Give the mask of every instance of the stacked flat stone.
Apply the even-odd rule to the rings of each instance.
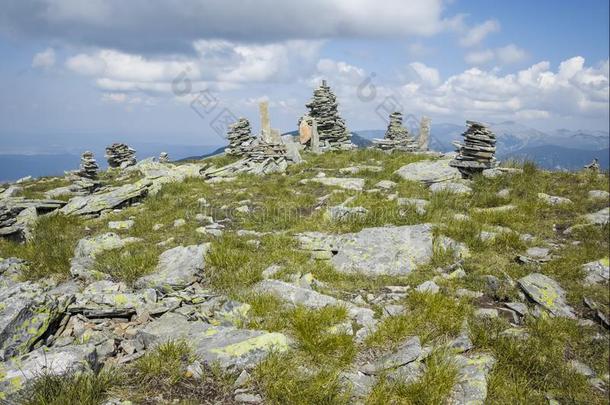
[[[131,148],[127,145],[123,143],[114,143],[106,148],[106,152],[105,156],[111,168],[121,167],[122,168],[134,165],[136,163],[135,150]]]
[[[414,151],[418,149],[418,143],[410,134],[407,128],[403,127],[402,123],[403,117],[401,112],[394,112],[390,114],[388,127],[385,134],[384,139],[375,139],[373,142],[376,148],[387,151],[399,150],[406,151]]]
[[[159,156],[159,163],[169,163],[169,156],[167,152],[161,152]]]
[[[97,178],[99,167],[94,157],[94,154],[90,151],[86,151],[81,155],[80,166],[78,173],[77,171],[78,176],[86,178],[93,179]]]
[[[324,149],[353,149],[354,145],[351,142],[351,134],[348,130],[344,120],[338,115],[338,105],[336,97],[324,79],[321,85],[314,92],[313,98],[306,106],[309,110],[309,116],[316,119],[320,143],[320,147]]]
[[[228,130],[227,137],[229,144],[225,151],[226,154],[236,156],[243,156],[249,148],[254,138],[251,132],[251,127],[249,121],[245,118],[238,118],[238,121],[230,125]]]
[[[468,178],[477,173],[481,173],[483,170],[495,167],[496,165],[495,153],[496,149],[496,136],[487,126],[481,123],[473,121],[467,121],[468,129],[461,135],[465,138],[463,144],[456,142],[454,144],[458,153],[454,160],[450,161],[450,166],[455,167],[459,170],[464,178]]]

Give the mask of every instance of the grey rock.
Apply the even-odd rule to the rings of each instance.
[[[587,263],[582,266],[582,268],[585,273],[585,278],[584,282],[588,285],[593,285],[597,283],[601,283],[609,281],[610,276],[610,265],[607,258],[596,261]]]
[[[576,317],[571,307],[566,303],[565,296],[565,292],[556,281],[540,273],[532,273],[518,280],[519,285],[528,296],[534,301],[549,311],[553,316],[564,317],[575,319]]]
[[[134,285],[138,288],[153,288],[163,292],[170,292],[183,289],[188,286],[202,279],[205,266],[205,257],[210,247],[210,243],[206,244],[185,246],[179,246],[164,252],[160,255],[158,264],[154,272],[138,279]]]
[[[361,368],[361,371],[369,375],[375,375],[385,371],[401,367],[418,359],[422,353],[422,349],[419,338],[420,337],[414,336],[407,339],[399,345],[397,349],[381,357],[373,364],[369,364]]]
[[[556,205],[571,204],[572,202],[570,199],[562,197],[549,195],[544,193],[538,193],[538,198],[542,201],[549,205]]]
[[[185,340],[193,347],[194,352],[202,362],[210,365],[217,362],[222,369],[243,369],[253,367],[267,356],[271,351],[282,352],[288,350],[290,342],[286,336],[280,333],[271,333],[263,331],[239,329],[233,327],[215,326],[199,321],[191,322],[181,315],[172,313],[166,313],[154,321],[148,324],[142,329],[138,331],[137,338],[147,349],[168,341]]]
[[[596,225],[604,225],[609,223],[610,215],[610,207],[606,207],[594,213],[584,215],[585,220],[590,223]]]
[[[425,293],[434,294],[438,293],[440,291],[440,287],[433,281],[431,279],[420,284],[416,289],[416,291]]]
[[[441,183],[435,183],[430,186],[430,191],[433,193],[445,192],[459,194],[468,194],[472,193],[472,189],[466,185],[461,183],[451,182],[443,182]]]
[[[432,256],[433,250],[433,243],[432,226],[427,224],[409,226],[366,228],[359,232],[336,235],[332,235],[312,232],[297,235],[303,250],[328,252],[323,257],[330,257],[333,265],[339,272],[372,275],[404,275],[408,274],[420,265],[428,262]]]
[[[447,402],[448,404],[465,405],[484,404],[487,397],[487,377],[496,362],[495,358],[487,354],[472,354],[467,356],[463,355],[455,355],[454,361],[458,369],[457,383],[454,387]]]
[[[332,221],[338,221],[340,222],[351,221],[363,218],[368,214],[368,210],[363,207],[347,207],[343,205],[339,205],[337,206],[333,206],[328,208],[326,212],[326,218]]]
[[[73,277],[78,277],[87,280],[96,280],[102,278],[108,278],[109,276],[102,273],[96,272],[93,268],[96,256],[104,252],[121,248],[128,244],[139,241],[139,239],[131,237],[123,238],[114,233],[106,233],[104,234],[84,238],[79,241],[75,249],[74,256],[71,261],[71,266],[70,271]]]
[[[608,200],[610,197],[610,193],[606,191],[602,190],[592,190],[588,192],[588,197],[592,199],[601,199]]]
[[[570,360],[569,363],[570,367],[579,374],[589,378],[591,377],[595,377],[596,375],[594,371],[587,365],[577,360]]]
[[[498,318],[499,314],[497,309],[493,308],[479,308],[474,311],[474,315],[475,317],[491,319],[494,318]]]
[[[240,393],[234,396],[234,400],[238,403],[251,404],[259,404],[263,403],[263,400],[261,396],[257,394],[244,393]]]
[[[339,374],[339,380],[343,388],[347,391],[351,393],[352,399],[358,401],[368,396],[374,387],[376,381],[375,377],[366,374],[359,371],[344,371]]]
[[[153,182],[149,180],[140,180],[135,183],[122,186],[110,191],[97,193],[87,196],[78,196],[71,199],[60,211],[67,215],[74,215],[97,216],[104,212],[129,205],[144,198],[148,193],[148,188]]]
[[[0,399],[3,399],[1,394],[11,395],[25,388],[29,381],[44,373],[52,375],[61,375],[71,371],[77,372],[87,370],[96,369],[98,365],[97,355],[95,346],[90,344],[50,348],[42,347],[9,362],[5,363],[0,363]]]
[[[389,180],[383,180],[375,184],[375,187],[386,190],[390,190],[396,187],[397,183],[394,182]]]
[[[108,228],[114,230],[128,230],[132,228],[134,226],[135,222],[132,220],[126,220],[122,221],[112,221],[108,223]]]
[[[315,182],[331,187],[337,187],[342,188],[348,190],[353,190],[360,191],[364,188],[365,180],[361,178],[348,178],[326,177],[316,177],[307,181]]]
[[[428,160],[407,164],[396,171],[395,174],[406,180],[415,181],[419,181],[427,184],[431,184],[456,179],[460,177],[459,170],[449,166],[450,160],[446,159],[433,161]]]
[[[309,289],[298,287],[292,284],[277,280],[264,280],[255,285],[254,290],[259,293],[274,295],[294,306],[301,305],[308,308],[315,309],[320,309],[329,306],[336,306],[345,307],[348,312],[348,316],[355,321],[362,327],[371,328],[375,326],[374,313],[371,309],[359,307],[351,303]]]
[[[427,211],[427,206],[429,205],[429,201],[423,199],[411,198],[398,198],[397,201],[399,206],[414,206],[417,214],[421,215],[425,215]]]
[[[503,304],[508,308],[509,308],[517,313],[522,316],[528,315],[529,314],[529,310],[526,304],[518,302],[510,302]]]

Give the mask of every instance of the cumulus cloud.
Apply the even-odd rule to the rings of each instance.
[[[85,2],[74,0],[8,0],[3,3],[3,11],[0,15],[0,28],[11,34],[29,37],[61,40],[68,42],[141,53],[156,52],[189,52],[193,41],[200,39],[225,39],[233,41],[281,41],[291,39],[356,38],[411,36],[428,36],[443,30],[449,18],[443,17],[443,0],[387,0],[381,5],[376,0],[306,0],[262,0],[245,2],[240,0],[186,0],[167,2],[140,0],[93,0]]]
[[[468,52],[463,59],[469,64],[474,65],[483,65],[491,62],[495,62],[504,65],[514,64],[523,61],[527,56],[526,51],[513,44],[502,47],[493,49],[486,49]]]
[[[54,66],[56,61],[56,57],[55,52],[53,48],[48,48],[41,52],[35,54],[32,61],[32,67],[37,68],[49,68]]]
[[[608,60],[597,67],[586,67],[584,58],[577,56],[561,62],[556,72],[552,70],[549,62],[541,62],[514,74],[498,75],[496,71],[487,71],[477,68],[472,68],[450,77],[434,88],[427,87],[417,83],[407,83],[401,89],[401,93],[405,100],[412,100],[418,107],[433,113],[453,114],[457,113],[464,116],[481,117],[537,119],[555,116],[591,116],[608,115],[609,101],[609,87]]]
[[[500,25],[498,21],[494,20],[488,20],[467,30],[464,34],[460,39],[460,45],[466,47],[470,47],[475,46],[479,44],[491,33],[496,32],[500,30]]]
[[[294,40],[270,44],[256,44],[238,43],[222,40],[200,40],[193,43],[197,54],[193,56],[148,57],[109,49],[75,55],[66,61],[66,67],[79,74],[94,77],[98,87],[106,91],[168,93],[173,90],[173,83],[186,80],[191,86],[202,88],[213,85],[218,89],[233,89],[247,83],[289,81],[314,70],[321,41],[306,41]]]

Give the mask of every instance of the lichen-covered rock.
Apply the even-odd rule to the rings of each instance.
[[[56,375],[61,375],[71,371],[76,372],[88,370],[94,370],[98,368],[98,360],[95,346],[91,344],[84,344],[61,347],[42,347],[20,357],[12,360],[6,363],[0,363],[0,401],[9,399],[11,395],[16,393],[25,388],[30,381],[43,374]]]
[[[573,202],[569,199],[564,197],[557,196],[554,196],[543,193],[538,193],[538,198],[543,202],[549,205],[557,205],[570,204]]]
[[[110,277],[106,274],[98,272],[93,269],[95,262],[95,257],[103,252],[118,249],[130,243],[137,242],[139,239],[131,237],[123,238],[114,233],[106,233],[104,234],[84,238],[79,241],[75,249],[74,256],[71,261],[71,266],[70,271],[73,277],[81,278],[85,280],[93,281]]]
[[[210,244],[206,244],[186,246],[179,246],[164,252],[160,255],[158,264],[154,272],[138,279],[134,285],[138,288],[152,288],[164,292],[169,292],[182,289],[202,279],[205,263],[205,256],[209,250]]]
[[[428,200],[413,198],[397,198],[397,202],[399,206],[414,206],[417,214],[421,215],[425,215],[427,211],[427,207],[429,204]]]
[[[610,198],[610,194],[608,191],[602,190],[590,190],[588,193],[588,197],[592,199],[603,199],[607,200]]]
[[[96,216],[116,208],[120,208],[131,204],[144,198],[148,192],[148,187],[152,185],[152,181],[144,179],[132,184],[127,184],[110,191],[98,193],[87,196],[78,196],[71,199],[60,211],[67,215],[73,215]]]
[[[87,317],[91,318],[108,317],[128,317],[146,308],[153,307],[157,300],[157,295],[155,290],[151,289],[139,291],[138,293],[130,292],[123,283],[114,283],[110,281],[103,280],[91,284],[84,289],[82,293],[76,293],[74,301],[68,308],[69,313],[81,313]]]
[[[1,277],[4,286],[0,286],[0,360],[27,353],[33,346],[47,331],[49,327],[62,316],[72,297],[68,296],[62,296],[52,297],[46,294],[44,288],[37,283],[8,281]]]
[[[192,347],[195,354],[202,361],[210,365],[217,363],[224,369],[241,369],[253,367],[267,356],[271,351],[282,352],[288,350],[290,342],[286,336],[280,333],[270,333],[265,331],[238,329],[232,327],[216,326],[199,321],[191,322],[181,315],[173,313],[166,313],[156,320],[148,324],[138,332],[137,338],[147,349],[168,341],[184,340]]]
[[[549,277],[539,273],[532,273],[518,280],[519,284],[525,293],[534,301],[546,309],[554,316],[571,318],[574,319],[575,315],[572,308],[566,303],[565,296],[565,292],[557,282]]]
[[[448,404],[457,405],[471,405],[484,404],[487,396],[487,377],[495,364],[495,358],[487,354],[473,354],[471,355],[456,355],[454,358],[454,363],[458,370],[457,382],[453,389],[447,402]]]
[[[472,193],[472,189],[468,186],[464,184],[455,182],[442,182],[440,183],[435,183],[430,186],[430,192],[435,193],[444,192],[458,194],[468,194]]]
[[[363,207],[347,207],[343,205],[339,205],[337,206],[333,206],[328,208],[325,215],[328,220],[335,221],[343,222],[348,221],[352,221],[364,218],[369,211]]]
[[[450,160],[446,159],[436,160],[437,161],[426,160],[408,164],[393,172],[405,180],[416,181],[422,182],[426,184],[430,184],[461,178],[459,171],[455,168],[449,166]]]
[[[301,234],[298,237],[302,249],[313,251],[331,252],[329,256],[332,263],[337,270],[344,273],[355,273],[369,275],[404,275],[408,274],[420,265],[428,262],[432,256],[433,250],[433,243],[432,226],[428,224],[406,226],[366,228],[359,232],[336,235],[332,235],[312,232]]]
[[[355,321],[362,327],[371,329],[375,324],[374,313],[371,309],[359,307],[346,301],[341,300],[328,295],[322,294],[313,290],[299,287],[279,280],[270,280],[260,281],[254,288],[256,292],[260,293],[273,295],[294,306],[301,305],[308,308],[315,309],[320,309],[329,306],[336,306],[345,307],[348,312],[348,316]]]
[[[589,285],[606,282],[610,279],[610,262],[607,257],[596,261],[587,263],[582,266],[585,273],[585,283]]]
[[[360,369],[365,373],[371,375],[376,375],[389,370],[395,369],[399,367],[404,366],[418,359],[422,353],[422,349],[419,337],[413,336],[408,338],[393,351],[384,355],[378,359],[372,364],[369,364]]]

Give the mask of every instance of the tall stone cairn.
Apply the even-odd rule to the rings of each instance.
[[[481,123],[473,121],[467,121],[468,129],[461,135],[465,138],[463,143],[455,142],[456,150],[459,154],[448,164],[458,169],[464,178],[469,178],[477,173],[481,173],[484,169],[488,169],[496,166],[495,152],[496,150],[496,136],[488,127]]]
[[[398,150],[407,151],[414,151],[418,149],[418,145],[415,139],[412,137],[407,128],[403,127],[403,116],[401,112],[392,112],[389,116],[389,123],[385,134],[384,139],[376,139],[373,141],[376,148],[388,151]]]
[[[321,148],[336,149],[351,149],[354,147],[351,141],[351,134],[348,130],[345,121],[338,115],[338,104],[335,95],[327,84],[324,79],[321,85],[314,92],[313,98],[306,106],[309,110],[309,116],[316,120],[320,143]]]
[[[227,133],[227,137],[229,144],[225,151],[226,155],[243,156],[249,148],[254,138],[252,135],[249,121],[245,118],[238,118],[238,121],[230,125]]]
[[[135,150],[131,148],[127,145],[123,143],[114,143],[106,148],[105,158],[106,158],[110,167],[113,168],[119,167],[124,168],[136,164]]]
[[[86,178],[93,179],[97,178],[98,172],[99,167],[94,157],[94,153],[90,151],[86,151],[81,154],[80,167],[78,173],[77,171],[78,176]]]

